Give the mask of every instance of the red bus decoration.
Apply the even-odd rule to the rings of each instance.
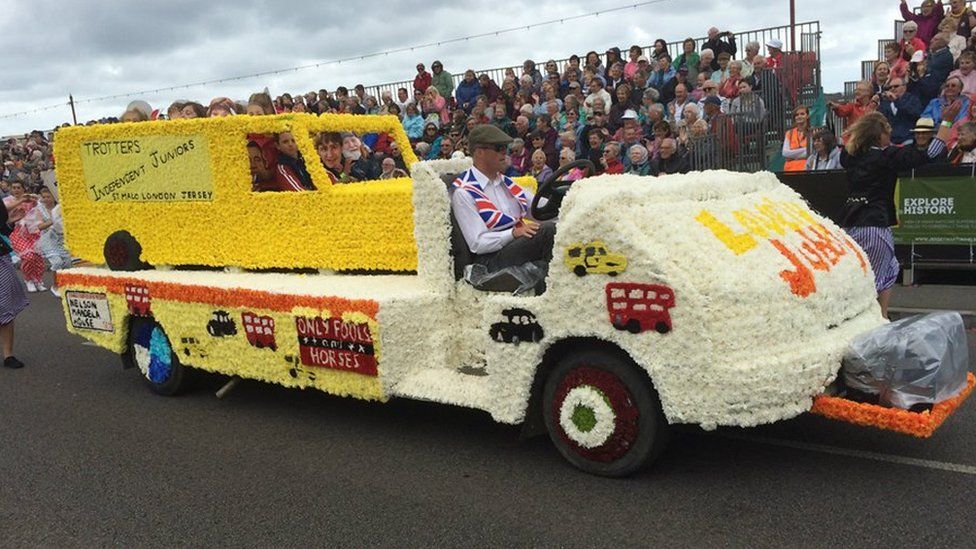
[[[125,296],[128,308],[130,314],[138,316],[151,316],[151,297],[148,287],[127,284],[124,288]]]
[[[372,336],[368,324],[345,321],[341,318],[297,317],[296,322],[301,363],[308,366],[322,367],[351,372],[369,376],[378,376]]]
[[[607,307],[611,323],[617,330],[626,330],[635,334],[653,329],[662,334],[669,333],[673,327],[669,311],[675,304],[674,291],[667,286],[635,283],[610,283],[606,285]]]
[[[274,319],[268,316],[262,316],[247,312],[243,312],[241,316],[246,338],[249,344],[258,348],[269,348],[275,352],[277,348],[275,337],[275,324]]]

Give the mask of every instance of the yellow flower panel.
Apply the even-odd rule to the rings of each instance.
[[[412,187],[409,178],[339,185],[331,185],[313,147],[310,131],[337,130],[365,133],[385,130],[400,146],[406,162],[416,160],[396,116],[317,116],[296,114],[263,117],[240,116],[209,119],[164,121],[67,128],[59,131],[55,148],[69,251],[96,264],[104,263],[103,248],[107,237],[119,230],[129,231],[143,247],[142,259],[152,264],[235,266],[247,268],[286,268],[357,269],[407,271],[416,269],[416,246],[413,233]],[[186,137],[202,136],[209,158],[213,192],[211,200],[145,201],[94,201],[92,188],[122,192],[133,177],[132,160],[120,151],[133,149],[130,143],[155,136]],[[251,179],[246,148],[247,135],[276,133],[293,132],[318,190],[311,192],[253,193],[250,187]],[[103,144],[118,157],[117,179],[87,181],[83,154],[91,154],[92,143]],[[175,161],[164,169],[171,177],[174,192],[181,189],[180,181],[194,176]]]

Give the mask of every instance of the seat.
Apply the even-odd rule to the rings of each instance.
[[[455,280],[461,280],[464,276],[465,267],[477,263],[475,256],[470,250],[451,207],[450,216],[452,229],[450,239],[451,251],[454,261],[454,272]],[[477,284],[471,284],[476,289],[482,291],[513,293],[522,285],[516,277],[506,272],[487,277]],[[450,196],[454,191],[453,183],[458,175],[453,173],[448,173],[441,176]]]

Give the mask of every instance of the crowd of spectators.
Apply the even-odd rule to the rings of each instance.
[[[41,291],[45,289],[42,280],[45,269],[56,270],[71,266],[71,258],[65,249],[61,213],[56,194],[56,187],[48,185],[54,163],[51,143],[43,132],[35,131],[21,138],[10,137],[0,145],[0,156],[3,160],[3,169],[0,173],[0,198],[8,211],[8,219],[13,220],[13,229],[3,244],[5,249],[12,249],[23,273],[28,291]]]
[[[891,128],[891,143],[898,145],[927,148],[940,124],[952,129],[945,151],[937,160],[953,164],[970,163],[976,160],[976,47],[976,15],[964,0],[951,0],[948,7],[939,0],[924,0],[916,13],[905,0],[901,0],[901,12],[905,22],[902,27],[903,36],[884,46],[884,58],[875,63],[872,78],[858,83],[852,101],[843,104],[830,103],[834,113],[849,125],[868,113],[877,111],[884,115]],[[954,116],[946,116],[946,112],[959,112]]]
[[[783,62],[783,43],[777,39],[747,43],[741,50],[733,33],[712,28],[701,47],[690,37],[683,42],[680,54],[672,57],[664,40],[658,39],[648,53],[635,44],[625,52],[613,46],[602,55],[592,50],[584,56],[573,55],[562,66],[552,59],[540,65],[527,59],[519,71],[509,68],[500,82],[468,69],[457,82],[441,61],[417,65],[413,83],[374,98],[363,85],[272,97],[266,93],[254,94],[246,103],[219,96],[206,105],[191,101],[176,101],[162,113],[141,101],[133,102],[117,120],[121,122],[287,112],[373,114],[398,115],[418,157],[426,160],[467,154],[467,134],[477,124],[493,124],[512,137],[509,176],[533,175],[540,179],[573,160],[589,159],[599,172],[650,175],[735,166],[743,144],[752,142],[778,119],[781,130],[786,94],[777,72]],[[408,170],[391,140],[384,136],[336,135],[315,137],[320,158],[336,182],[401,176]],[[312,188],[299,153],[286,143],[272,143],[278,136],[256,137],[250,144],[255,190],[296,190]],[[327,154],[329,147],[342,150],[339,160]]]

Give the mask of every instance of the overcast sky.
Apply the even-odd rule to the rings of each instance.
[[[9,119],[3,115],[67,102],[69,92],[76,98],[79,121],[120,114],[131,98],[85,103],[86,99],[290,67],[431,42],[633,4],[637,0],[558,0],[487,2],[470,0],[370,2],[286,2],[229,0],[145,2],[138,0],[4,0],[0,16],[0,136],[47,128],[72,119],[68,106]],[[711,25],[736,32],[789,24],[789,0],[664,0],[654,5],[485,38],[230,83],[148,94],[138,97],[161,109],[176,99],[193,99],[205,104],[215,95],[240,99],[267,86],[273,95],[362,83],[368,85],[413,78],[415,63],[441,59],[449,72],[514,65],[530,57],[537,61],[616,46],[647,45],[657,38],[673,41],[689,36],[702,37]],[[897,0],[860,0],[856,2],[797,1],[797,22],[820,20],[825,92],[841,91],[844,81],[857,79],[861,60],[876,56],[877,40],[893,33],[892,21],[899,16]]]

